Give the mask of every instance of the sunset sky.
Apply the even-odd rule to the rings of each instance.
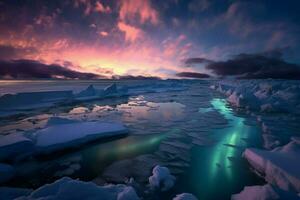
[[[255,55],[268,52],[280,54],[280,59],[298,65],[300,61],[300,1],[263,0],[259,1],[207,0],[69,0],[10,0],[0,1],[0,62],[6,62],[14,60],[29,60],[45,64],[45,68],[54,64],[77,71],[100,74],[109,77],[113,75],[135,75],[169,77],[174,77],[176,73],[185,72],[211,73],[214,67],[204,68],[206,63],[226,61],[239,54]]]

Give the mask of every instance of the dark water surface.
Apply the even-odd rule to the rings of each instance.
[[[130,134],[125,137],[96,141],[79,148],[70,150],[53,155],[44,156],[16,163],[18,176],[6,185],[24,187],[37,187],[55,180],[63,176],[68,176],[88,181],[98,178],[103,181],[107,180],[119,182],[109,174],[116,172],[121,176],[131,174],[141,185],[146,185],[148,176],[152,167],[157,163],[167,166],[177,178],[176,185],[168,192],[160,194],[161,199],[169,199],[182,192],[191,192],[200,199],[229,199],[231,194],[239,192],[246,185],[252,185],[262,182],[249,169],[247,163],[242,159],[241,154],[246,147],[259,147],[261,143],[261,134],[254,120],[240,112],[238,115],[228,106],[223,97],[209,89],[210,81],[180,81],[188,86],[187,90],[177,92],[151,93],[123,98],[88,102],[61,107],[51,108],[41,113],[31,114],[20,119],[11,119],[0,127],[0,133],[9,134],[20,130],[31,131],[44,126],[48,118],[55,115],[80,120],[121,121],[128,127]],[[48,83],[25,83],[38,91],[39,87],[56,89],[65,87],[77,91],[88,86],[92,82],[65,82],[60,81]],[[17,91],[21,83],[15,83],[1,89],[1,93]],[[120,81],[118,85],[135,84],[140,85],[142,81]],[[103,87],[112,82],[107,82],[93,84]],[[131,164],[124,164],[123,159],[129,160]],[[137,170],[131,172],[132,164]],[[113,168],[109,166],[118,166]]]

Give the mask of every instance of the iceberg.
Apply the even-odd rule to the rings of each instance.
[[[104,89],[103,91],[104,95],[109,95],[118,93],[118,91],[116,83],[114,83],[110,85],[105,88]]]
[[[295,200],[299,200],[300,198],[297,194],[285,191],[273,186],[269,184],[265,184],[267,185],[259,186],[246,186],[239,194],[235,194],[231,196],[231,200],[273,200],[284,199]]]
[[[265,179],[268,183],[276,185],[280,188],[287,191],[289,190],[294,191],[300,192],[300,162],[299,158],[300,152],[300,140],[297,138],[293,138],[291,142],[284,146],[278,147],[271,151],[263,150],[252,148],[246,149],[243,155],[254,169],[260,174],[264,176]]]
[[[123,135],[128,133],[127,129],[124,125],[120,123],[106,122],[76,122],[78,123],[61,124],[47,127],[43,129],[37,131],[33,134],[36,136],[36,146],[38,153],[48,153],[54,151],[61,150],[66,148],[75,147],[82,144],[98,139],[107,137],[118,136]]]
[[[94,87],[93,85],[89,85],[85,90],[83,90],[77,94],[77,97],[84,97],[91,96],[95,96],[97,95],[97,91]]]
[[[136,193],[134,189],[130,186],[122,185],[120,184],[116,185],[112,185],[98,186],[91,182],[85,182],[77,180],[72,179],[67,177],[64,177],[50,184],[47,184],[31,192],[26,190],[22,191],[19,189],[19,195],[16,195],[18,200],[40,200],[44,199],[51,200],[63,199],[66,200],[83,199],[96,200],[100,199],[105,200],[113,200],[111,199],[120,200],[138,200],[139,198]],[[11,191],[18,191],[18,190],[10,188],[0,188],[1,194],[5,197],[4,194],[10,195],[11,198],[4,198],[5,199],[14,199]]]
[[[3,160],[15,158],[20,156],[23,155],[32,153],[34,149],[34,144],[32,140],[26,137],[19,133],[14,133],[12,134],[11,134],[3,136],[0,137],[0,160]]]
[[[171,176],[169,169],[166,167],[162,167],[158,165],[154,167],[152,171],[152,176],[149,177],[149,183],[152,189],[161,189],[162,191],[166,191],[173,187],[174,184],[176,179],[172,174]]]

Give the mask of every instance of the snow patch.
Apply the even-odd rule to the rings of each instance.
[[[152,171],[152,176],[149,177],[149,182],[151,187],[155,189],[156,188],[161,188],[162,191],[166,191],[173,187],[174,184],[176,179],[172,174],[171,176],[169,169],[166,167],[162,167],[158,165],[154,167]]]
[[[177,196],[172,199],[174,200],[197,200],[197,199],[193,194],[187,193],[183,193],[181,194],[175,195]]]
[[[270,185],[271,184],[266,184],[268,185],[258,186],[247,186],[238,194],[236,194],[232,195],[231,200],[273,200],[284,199],[295,200],[299,200],[300,198],[297,194],[292,193],[281,190],[280,189]]]
[[[38,200],[46,199],[49,200],[63,199],[68,200],[76,199],[80,199],[99,200],[97,199],[108,200],[114,199],[119,200],[138,200],[139,198],[134,190],[131,186],[121,185],[122,184],[114,185],[98,186],[91,182],[85,182],[77,180],[72,179],[67,177],[64,177],[50,184],[47,184],[35,190],[28,195],[19,196],[17,199]],[[8,188],[2,188],[0,190],[6,192],[13,189]]]
[[[3,136],[0,137],[0,160],[15,158],[17,156],[18,156],[30,153],[31,152],[34,150],[34,146],[33,141],[19,133],[15,133],[11,134]]]
[[[245,149],[244,156],[255,170],[259,173],[263,175],[268,183],[277,185],[280,188],[284,190],[291,190],[295,191],[300,192],[300,162],[299,158],[300,152],[300,143],[295,139],[290,142],[286,146],[278,147],[271,151],[261,150],[253,148]]]
[[[46,153],[80,145],[100,138],[115,136],[127,134],[128,132],[127,128],[123,124],[119,123],[99,122],[76,122],[78,123],[65,124],[61,124],[47,127],[34,133],[36,136],[36,144],[38,152],[42,153]]]

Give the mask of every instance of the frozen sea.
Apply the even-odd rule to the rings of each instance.
[[[232,194],[238,193],[247,185],[256,185],[264,183],[264,180],[259,178],[250,170],[249,166],[241,156],[246,147],[262,147],[261,128],[257,126],[256,118],[246,115],[243,111],[235,112],[227,103],[224,96],[208,87],[214,82],[207,80],[172,80],[160,81],[156,80],[106,81],[36,81],[0,81],[0,94],[24,92],[73,90],[71,91],[78,92],[93,84],[95,88],[103,88],[113,83],[119,86],[136,86],[145,84],[174,83],[184,85],[185,90],[177,91],[146,93],[134,95],[81,102],[43,108],[28,110],[21,114],[0,118],[0,134],[6,135],[18,132],[32,132],[44,127],[48,119],[54,116],[85,121],[102,121],[121,122],[125,124],[129,131],[127,136],[96,141],[61,152],[48,155],[42,155],[32,158],[18,161],[13,164],[18,174],[11,180],[1,185],[8,186],[36,188],[46,183],[50,183],[64,176],[75,178],[86,181],[93,181],[98,184],[111,183],[124,183],[132,176],[141,188],[146,187],[152,168],[158,164],[168,167],[176,179],[175,185],[171,190],[151,196],[140,192],[145,199],[172,199],[177,193],[190,192],[200,199],[229,199]]]

